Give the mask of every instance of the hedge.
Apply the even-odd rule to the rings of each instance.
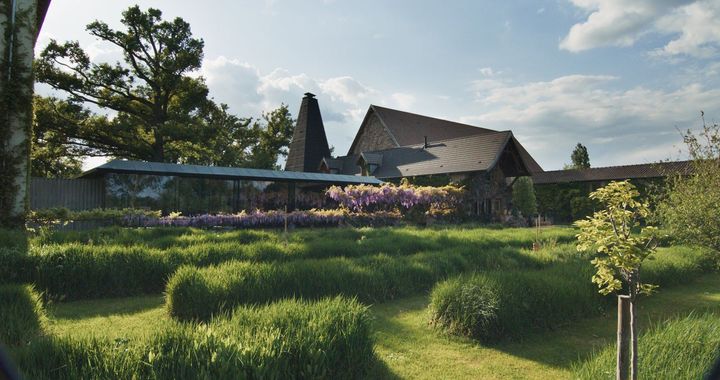
[[[31,285],[0,285],[0,342],[11,345],[19,345],[27,342],[31,339],[43,333],[44,328],[47,320],[40,295],[35,290]]]
[[[192,319],[206,320],[215,313],[230,309],[235,305],[263,303],[288,297],[316,298],[335,295],[357,296],[361,300],[367,302],[379,302],[413,294],[430,289],[435,282],[454,274],[474,269],[490,268],[540,267],[544,264],[541,259],[524,254],[510,248],[500,248],[481,252],[469,247],[464,249],[454,248],[441,251],[424,252],[406,256],[392,256],[381,254],[351,259],[343,258],[296,260],[283,263],[265,263],[233,262],[202,268],[188,266],[181,268],[170,278],[166,290],[166,303],[171,315],[183,320]]]
[[[175,324],[156,334],[141,341],[59,338],[40,339],[16,351],[15,358],[20,369],[28,378],[39,379],[113,378],[126,379],[134,378],[175,379],[197,378],[218,379],[228,378],[269,379],[317,378],[322,379],[347,378],[362,378],[375,361],[368,309],[356,301],[337,297],[314,302],[287,300],[266,306],[239,308],[227,318],[217,319],[208,324]]]

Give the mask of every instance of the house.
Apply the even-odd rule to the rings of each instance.
[[[511,186],[514,178],[532,175],[543,170],[517,139],[511,131],[497,131],[373,105],[370,106],[347,154],[342,156],[331,157],[317,100],[313,94],[307,92],[302,100],[297,124],[291,144],[285,170],[334,174],[372,176],[385,181],[396,182],[405,177],[413,183],[428,183],[437,185],[452,182],[466,186],[469,195],[468,212],[487,219],[494,219],[507,212],[511,202]]]

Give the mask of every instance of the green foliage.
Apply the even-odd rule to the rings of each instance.
[[[0,285],[0,321],[2,321],[0,331],[0,343],[15,345],[20,345],[26,343],[33,338],[43,333],[47,320],[41,298],[40,296],[31,285]]]
[[[532,216],[537,212],[536,198],[532,178],[530,177],[520,177],[514,182],[512,190],[512,199],[514,207],[527,217]]]
[[[375,359],[370,330],[370,318],[366,307],[353,300],[336,298],[312,302],[289,300],[261,307],[240,308],[231,313],[227,319],[217,319],[207,325],[175,324],[140,342],[121,340],[50,338],[38,340],[18,351],[15,356],[20,369],[30,378],[44,379],[107,378],[147,378],[164,379],[199,378],[275,378],[316,378],[321,379],[344,378],[362,378]]]
[[[62,125],[68,123],[62,116],[73,112],[69,110],[55,110],[56,106],[74,107],[70,104],[54,102],[47,98],[34,96],[34,111],[33,140],[31,154],[31,174],[35,177],[60,178],[72,178],[82,173],[82,151],[72,144],[68,136],[59,132],[64,129]]]
[[[720,251],[720,125],[704,125],[703,131],[697,136],[689,130],[684,136],[692,161],[691,172],[689,176],[674,175],[669,179],[665,196],[658,205],[657,212],[664,226],[675,239],[692,244],[700,244]]]
[[[639,233],[635,233],[635,229],[640,227],[640,222],[649,217],[649,205],[637,200],[639,193],[633,185],[627,181],[613,182],[591,193],[590,198],[598,200],[606,208],[595,212],[593,216],[575,223],[581,230],[578,236],[577,251],[594,251],[599,254],[591,261],[597,270],[596,274],[592,277],[592,281],[597,284],[601,293],[606,295],[623,289],[623,284],[627,287],[633,300],[637,292],[650,292],[655,286],[640,282],[639,273],[642,262],[653,254],[655,250],[654,240],[655,228],[648,226],[642,227]]]
[[[44,226],[74,221],[91,220],[119,220],[125,218],[151,217],[156,218],[160,217],[160,211],[156,211],[140,209],[114,209],[110,208],[102,209],[99,208],[95,209],[74,211],[63,207],[57,207],[55,208],[32,210],[28,216],[28,221],[39,225]]]
[[[571,160],[572,164],[565,169],[585,169],[590,168],[590,164],[589,155],[586,147],[579,142],[574,149],[571,155]]]
[[[519,270],[476,273],[472,275],[454,278],[438,284],[433,288],[430,305],[431,323],[447,333],[471,337],[484,342],[493,342],[508,338],[522,338],[531,331],[555,328],[565,323],[587,316],[600,314],[608,306],[606,301],[601,298],[586,279],[590,272],[589,266],[576,263],[555,265],[541,270]]]
[[[641,336],[639,340],[639,350],[645,354],[639,358],[639,368],[642,373],[649,374],[652,379],[701,379],[717,358],[720,347],[720,315],[709,314],[693,314],[680,318],[656,325]],[[574,378],[583,379],[615,379],[615,371],[616,353],[613,347],[608,347],[597,354],[590,360],[574,368]]]

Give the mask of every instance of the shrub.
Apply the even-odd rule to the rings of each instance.
[[[639,339],[639,351],[643,353],[639,358],[639,371],[655,379],[698,379],[703,378],[704,373],[710,368],[720,352],[720,316],[713,314],[707,314],[699,315],[695,314],[665,322],[647,330]],[[574,378],[585,379],[615,379],[615,370],[616,352],[613,346],[609,346],[584,363],[574,366]]]
[[[19,350],[15,355],[20,368],[28,377],[40,379],[107,378],[157,378],[161,379],[182,378],[362,378],[374,360],[369,314],[366,307],[353,300],[335,298],[313,302],[288,300],[267,306],[240,308],[231,313],[228,318],[218,319],[207,325],[175,324],[141,342],[49,338],[40,340]]]
[[[720,251],[720,125],[716,124],[710,125],[705,124],[703,119],[703,128],[698,136],[689,131],[683,136],[691,159],[690,172],[688,176],[683,173],[668,173],[670,177],[667,182],[667,189],[658,205],[657,210],[665,228],[678,240],[691,244],[698,244]]]
[[[520,338],[532,330],[551,329],[581,317],[601,313],[607,303],[595,290],[588,280],[591,275],[591,268],[587,265],[571,263],[540,270],[521,270],[480,273],[451,279],[436,285],[432,292],[430,305],[431,323],[437,327],[451,334],[467,336],[486,342],[493,342],[503,338]]]
[[[284,263],[265,263],[231,262],[205,268],[185,267],[178,270],[170,279],[166,291],[168,308],[171,315],[181,319],[206,319],[211,315],[239,304],[263,303],[283,298],[295,296],[306,298],[316,298],[334,295],[357,296],[361,301],[378,302],[412,294],[429,289],[435,282],[448,276],[472,269],[492,268],[538,267],[543,265],[541,259],[522,254],[510,248],[501,248],[485,252],[478,252],[471,247],[421,253],[405,256],[390,256],[383,254],[354,258],[335,258],[316,260],[297,260]]]
[[[31,285],[0,285],[0,342],[12,345],[19,345],[42,333],[46,322],[46,318],[41,298]]]

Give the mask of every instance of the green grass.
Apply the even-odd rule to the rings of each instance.
[[[140,338],[111,337],[100,334],[85,336],[78,334],[42,337],[14,349],[13,355],[21,372],[33,379],[117,378],[121,379],[140,378],[164,379],[285,378],[350,379],[362,377],[375,361],[370,330],[371,324],[367,308],[356,301],[338,297],[311,302],[296,300],[287,300],[261,307],[238,308],[229,315],[204,325],[169,323],[149,331]],[[107,312],[112,313],[118,310],[117,305],[107,305]],[[144,300],[140,299],[135,308],[142,309]],[[87,311],[87,307],[79,307],[80,315]],[[148,320],[152,316],[145,315],[140,318]],[[118,328],[127,328],[127,324],[121,324]]]
[[[0,343],[12,345],[18,345],[23,344],[35,337],[43,334],[46,324],[46,315],[42,301],[40,296],[31,285],[0,285]]]
[[[518,342],[504,342],[494,345],[481,345],[469,339],[441,334],[428,326],[428,295],[420,295],[372,306],[375,349],[380,361],[369,377],[374,378],[438,378],[471,379],[479,378],[560,379],[573,377],[573,366],[588,360],[592,355],[614,345],[616,316],[613,309],[603,316],[580,320],[553,331],[531,334]],[[134,297],[99,301],[79,301],[50,305],[48,311],[50,317],[49,332],[59,336],[86,337],[95,336],[102,338],[135,340],[150,335],[173,321],[164,313],[162,297]],[[661,288],[657,294],[641,299],[639,306],[641,330],[670,317],[686,315],[690,312],[710,312],[720,315],[720,276],[706,274],[689,284],[666,289]]]
[[[411,256],[421,253],[455,249],[482,251],[505,249],[520,251],[531,247],[535,232],[527,229],[448,228],[351,228],[311,229],[295,231],[287,237],[282,232],[267,230],[202,230],[190,228],[125,229],[116,227],[80,232],[54,232],[41,234],[30,239],[29,249],[22,245],[25,237],[0,230],[0,236],[6,237],[16,248],[0,248],[0,282],[31,282],[47,297],[58,300],[84,299],[161,293],[168,279],[179,267],[186,265],[204,267],[234,261],[271,263],[315,259],[328,259],[341,257],[358,259],[382,254],[390,257]],[[575,231],[565,228],[547,228],[542,231],[542,237],[549,242],[570,242]]]

